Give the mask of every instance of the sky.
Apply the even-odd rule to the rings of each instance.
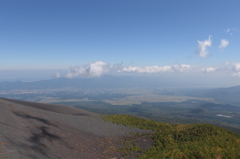
[[[240,21],[239,17],[240,13],[239,7],[240,1],[236,0],[198,0],[194,1],[190,0],[113,0],[90,0],[86,1],[72,0],[7,0],[0,2],[0,52],[1,56],[0,67],[0,80],[19,79],[27,78],[36,79],[53,78],[64,77],[68,78],[79,77],[98,77],[105,74],[122,75],[143,75],[164,76],[167,74],[173,74],[176,78],[182,76],[188,77],[193,76],[197,79],[206,78],[219,81],[225,78],[227,85],[235,85],[240,84]]]

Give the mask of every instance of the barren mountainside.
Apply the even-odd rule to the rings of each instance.
[[[25,159],[41,159],[45,158],[58,159],[71,159],[110,158],[121,155],[114,150],[118,147],[121,147],[121,141],[123,136],[132,132],[144,132],[143,130],[136,128],[132,128],[104,121],[100,115],[82,110],[76,108],[58,105],[45,104],[5,99],[0,99],[0,158]]]

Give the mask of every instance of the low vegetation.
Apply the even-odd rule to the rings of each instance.
[[[240,107],[231,105],[220,104],[214,103],[210,103],[205,101],[197,100],[189,100],[182,102],[178,103],[174,102],[160,102],[156,103],[152,102],[151,103],[147,102],[142,102],[141,104],[129,105],[130,106],[114,105],[114,106],[110,104],[102,102],[91,102],[79,104],[73,103],[72,105],[78,108],[93,112],[100,114],[108,115],[113,114],[123,114],[128,115],[145,117],[145,118],[157,121],[162,122],[173,124],[187,124],[206,123],[222,127],[240,134]],[[225,116],[217,116],[220,114]],[[228,116],[230,117],[223,117]]]
[[[208,124],[183,124],[173,125],[166,123],[145,119],[135,117],[126,115],[108,115],[110,116],[105,116],[105,120],[124,125],[126,126],[137,127],[142,129],[153,130],[154,132],[150,137],[155,143],[146,151],[138,156],[139,159],[156,159],[160,158],[169,159],[175,158],[184,159],[200,159],[198,158],[220,159],[224,158],[233,159],[240,158],[240,136],[237,134],[226,129]],[[136,151],[140,151],[137,148]]]

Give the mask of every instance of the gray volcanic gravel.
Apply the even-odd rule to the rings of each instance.
[[[132,128],[104,121],[100,115],[79,109],[65,106],[19,101],[0,98],[0,158],[27,159],[31,158],[36,159],[48,158],[55,159],[67,158],[72,159],[78,159],[111,158],[118,155],[114,150],[121,145],[119,142],[122,138],[123,135],[127,135],[132,132],[151,132],[149,131],[143,130],[136,128]]]

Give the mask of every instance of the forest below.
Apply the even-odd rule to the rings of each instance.
[[[141,154],[137,157],[138,159],[161,158],[169,159],[173,158],[186,159],[193,159],[206,158],[219,159],[224,158],[233,159],[240,158],[240,136],[237,134],[226,129],[208,124],[179,124],[173,125],[166,123],[145,119],[135,117],[126,115],[111,115],[103,117],[108,121],[119,124],[132,127],[136,127],[140,128],[155,131],[148,137],[154,140],[154,144],[148,150]],[[131,145],[121,150],[126,153],[126,156],[133,154],[133,152],[141,152],[141,149],[136,145]]]

